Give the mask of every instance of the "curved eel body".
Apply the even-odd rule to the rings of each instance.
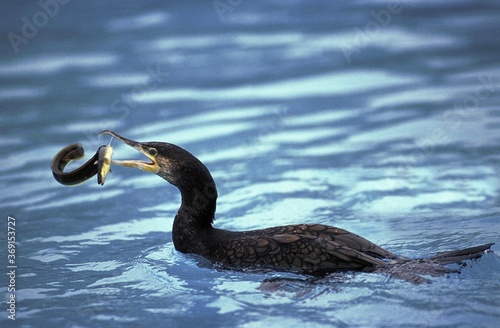
[[[82,144],[76,143],[67,146],[60,150],[54,157],[51,163],[51,169],[55,180],[64,185],[72,186],[80,184],[88,180],[98,173],[98,183],[103,185],[111,163],[110,158],[111,158],[112,150],[110,146],[101,146],[95,154],[90,159],[77,169],[69,172],[64,172],[64,169],[71,161],[81,159],[85,154]]]

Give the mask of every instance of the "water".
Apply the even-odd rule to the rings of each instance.
[[[45,9],[35,2],[17,2],[2,9],[0,53],[1,207],[1,325],[25,327],[200,327],[288,327],[302,325],[309,327],[412,326],[419,327],[495,327],[500,317],[500,267],[499,256],[500,72],[498,64],[498,2],[426,1],[389,6],[387,2],[274,1],[166,2],[152,1],[109,3],[87,1],[83,3],[70,2]],[[102,188],[93,181],[71,188],[57,184],[48,168],[53,155],[68,143],[81,142],[90,154],[109,138],[97,139],[97,133],[109,128],[137,141],[168,141],[185,147],[206,163],[217,181],[220,197],[215,225],[221,228],[240,230],[303,222],[331,224],[356,232],[400,255],[414,257],[495,241],[494,252],[466,265],[461,273],[434,279],[431,285],[415,286],[380,275],[347,274],[320,281],[284,273],[246,273],[218,270],[202,259],[177,253],[172,246],[171,225],[180,201],[178,190],[152,174],[115,166]],[[16,219],[16,322],[8,320],[7,216]],[[136,151],[116,144],[115,159],[142,158]]]

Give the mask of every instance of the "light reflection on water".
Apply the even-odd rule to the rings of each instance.
[[[0,179],[2,212],[18,219],[18,318],[28,326],[39,322],[61,327],[102,326],[195,326],[248,327],[305,325],[309,327],[414,325],[419,326],[495,326],[499,319],[500,295],[498,254],[490,254],[464,268],[462,274],[436,279],[431,286],[415,286],[380,275],[344,274],[317,281],[300,275],[271,272],[237,272],[222,270],[197,257],[174,251],[170,228],[181,199],[177,190],[156,176],[116,166],[103,187],[91,182],[70,189],[54,182],[49,167],[52,156],[67,143],[82,142],[88,153],[109,139],[96,139],[100,130],[111,129],[138,141],[165,141],[182,145],[206,163],[216,180],[220,196],[215,223],[220,228],[242,230],[302,222],[337,225],[364,236],[400,255],[416,257],[487,242],[500,242],[499,152],[500,129],[497,39],[491,37],[496,5],[438,2],[407,3],[379,32],[360,35],[373,18],[369,10],[385,10],[386,2],[337,4],[321,1],[314,5],[299,0],[290,4],[241,2],[221,20],[211,4],[170,4],[146,2],[117,10],[114,6],[91,2],[69,4],[13,56],[9,43],[2,44],[0,67],[0,122],[3,165]],[[18,15],[31,17],[35,8],[28,6],[12,12],[1,28],[3,34],[20,30]],[[137,151],[115,143],[115,159],[143,158]],[[8,294],[3,279],[0,292]],[[93,16],[81,17],[92,9]]]

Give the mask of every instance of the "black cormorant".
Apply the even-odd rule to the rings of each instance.
[[[479,257],[494,244],[489,244],[456,251],[442,253],[430,258],[414,260],[397,256],[362,237],[340,228],[319,224],[297,224],[250,231],[229,231],[216,228],[212,226],[216,209],[217,194],[216,185],[207,167],[189,152],[173,144],[161,142],[138,142],[123,137],[106,129],[102,134],[107,134],[134,148],[149,158],[150,162],[137,160],[112,161],[112,164],[136,168],[159,175],[180,190],[182,202],[173,222],[172,236],[175,249],[183,253],[195,253],[226,267],[237,268],[258,268],[297,272],[314,275],[343,270],[386,272],[394,276],[417,283],[428,281],[417,274],[437,275],[454,271],[441,265]]]

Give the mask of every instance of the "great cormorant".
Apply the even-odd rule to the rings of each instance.
[[[112,161],[111,164],[137,168],[156,174],[178,188],[182,197],[181,205],[174,219],[172,234],[175,249],[183,253],[194,253],[202,256],[225,267],[240,269],[247,268],[257,268],[297,272],[314,275],[343,270],[386,272],[396,277],[418,283],[428,281],[418,274],[437,275],[456,271],[442,266],[442,265],[479,257],[493,245],[492,243],[461,250],[441,253],[427,259],[411,259],[399,257],[362,237],[340,228],[321,224],[297,224],[250,231],[229,231],[212,227],[216,209],[217,191],[215,182],[206,166],[189,152],[173,144],[162,142],[138,142],[123,137],[106,129],[100,134],[107,134],[136,149],[150,159],[150,161],[132,160]]]

